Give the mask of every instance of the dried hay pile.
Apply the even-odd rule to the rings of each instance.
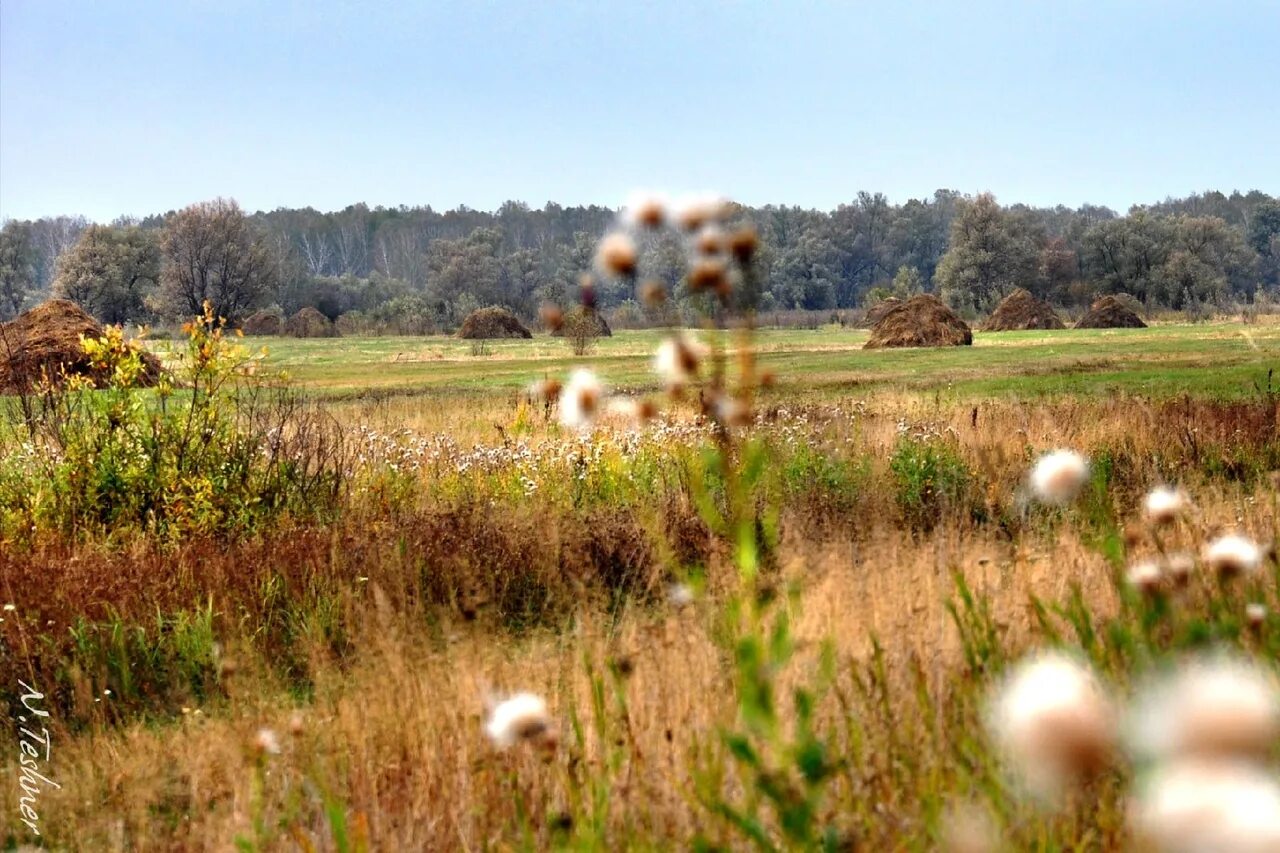
[[[1095,301],[1087,312],[1076,325],[1076,329],[1120,328],[1146,328],[1146,324],[1116,296],[1108,295]]]
[[[263,309],[256,312],[248,317],[242,324],[242,329],[246,335],[261,336],[276,336],[281,335],[284,328],[284,322],[281,313],[276,310]]]
[[[286,335],[299,338],[318,338],[339,337],[339,332],[331,320],[316,308],[308,306],[300,310],[286,321],[284,325],[284,331]]]
[[[10,322],[0,323],[0,393],[17,393],[29,390],[45,376],[56,383],[66,376],[87,376],[100,388],[109,378],[105,372],[93,367],[81,344],[81,338],[98,338],[104,335],[104,327],[71,300],[53,299],[20,315]],[[141,352],[144,369],[139,378],[140,385],[154,385],[161,373],[161,365],[156,357],[135,344]]]
[[[1065,329],[1062,321],[1047,303],[1034,297],[1030,292],[1022,288],[1017,288],[1000,302],[983,327],[984,331],[1003,331]]]
[[[903,304],[903,300],[898,297],[890,296],[869,307],[865,312],[863,325],[867,327],[873,327],[891,310]]]
[[[916,296],[893,308],[883,315],[872,329],[871,336],[863,348],[960,346],[972,344],[972,334],[969,326],[940,300],[932,295],[925,294]]]
[[[491,339],[532,338],[532,334],[509,309],[495,306],[474,310],[464,320],[457,335],[464,339]]]

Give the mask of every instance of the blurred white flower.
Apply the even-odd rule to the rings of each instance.
[[[1164,574],[1158,561],[1154,560],[1144,560],[1134,564],[1127,570],[1126,577],[1128,583],[1140,591],[1149,594],[1158,591],[1164,579]]]
[[[603,386],[594,373],[584,368],[579,368],[572,373],[570,379],[561,390],[559,401],[559,419],[562,425],[574,429],[585,429],[589,427],[597,411],[603,392]]]
[[[687,231],[693,232],[710,223],[723,221],[730,212],[729,204],[723,196],[703,193],[686,195],[679,198],[671,205],[672,219]]]
[[[1246,605],[1245,611],[1246,615],[1246,620],[1252,627],[1260,627],[1265,623],[1268,612],[1266,605],[1258,602],[1254,602]]]
[[[596,258],[596,265],[601,272],[617,276],[629,276],[635,273],[638,262],[638,253],[634,240],[625,233],[615,232],[602,238],[597,247]]]
[[[1262,563],[1262,552],[1258,545],[1246,537],[1236,534],[1229,534],[1214,539],[1205,547],[1203,558],[1210,570],[1222,577],[1230,577],[1243,574],[1250,574],[1259,569]]]
[[[654,370],[670,390],[681,388],[697,376],[700,363],[707,353],[707,346],[680,333],[676,334],[659,343],[654,360]]]
[[[663,194],[645,191],[636,191],[629,196],[621,213],[621,220],[625,227],[655,229],[662,227],[668,216],[669,202]]]
[[[1084,484],[1088,474],[1088,462],[1079,454],[1071,450],[1059,449],[1044,454],[1038,459],[1031,472],[1030,481],[1032,492],[1043,502],[1051,504],[1065,504],[1074,498]]]
[[[1249,764],[1195,760],[1181,760],[1157,769],[1142,787],[1131,809],[1131,824],[1140,841],[1163,853],[1208,853],[1219,851],[1239,853],[1273,853],[1280,849],[1280,786],[1268,772]]]
[[[485,727],[486,734],[498,748],[508,748],[522,741],[540,738],[550,731],[551,721],[545,701],[539,696],[527,692],[514,695],[493,707]]]
[[[1094,674],[1086,665],[1065,653],[1044,653],[1019,663],[995,692],[988,709],[987,723],[994,740],[1020,777],[1033,793],[1049,799],[1061,791],[1064,786],[1104,765],[1113,749],[1115,715],[1113,706]]]
[[[1179,584],[1183,584],[1189,579],[1194,567],[1194,557],[1190,554],[1183,551],[1169,555],[1164,566],[1169,577]]]
[[[1181,491],[1165,487],[1156,487],[1146,497],[1144,503],[1144,512],[1146,517],[1151,523],[1159,525],[1171,523],[1183,514],[1189,505],[1185,494]]]
[[[1280,697],[1275,676],[1250,662],[1225,657],[1191,660],[1169,674],[1152,682],[1139,692],[1127,724],[1127,736],[1134,751],[1143,757],[1167,760],[1176,757],[1227,757],[1265,758],[1280,735]]]
[[[278,737],[272,729],[268,728],[263,728],[258,730],[254,737],[253,744],[256,751],[262,754],[279,754],[281,750]]]
[[[677,608],[681,608],[692,604],[695,598],[695,594],[691,587],[683,583],[672,583],[668,589],[668,600],[671,605]]]

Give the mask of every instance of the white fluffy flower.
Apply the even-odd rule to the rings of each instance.
[[[569,380],[561,390],[559,401],[559,419],[562,425],[572,429],[585,429],[589,427],[599,407],[604,388],[594,373],[584,368],[579,368],[573,372]]]
[[[1182,491],[1164,487],[1157,487],[1148,493],[1144,501],[1144,510],[1146,518],[1152,523],[1161,525],[1171,523],[1176,520],[1186,511],[1188,504],[1186,496]]]
[[[545,701],[537,695],[525,692],[514,695],[494,706],[485,725],[485,732],[495,746],[504,749],[523,741],[542,737],[550,731],[551,722]]]
[[[1244,574],[1251,574],[1260,568],[1262,561],[1262,552],[1258,545],[1246,537],[1236,534],[1228,534],[1212,540],[1204,549],[1204,561],[1210,570],[1223,577],[1229,577]]]
[[[1191,661],[1164,678],[1155,681],[1140,692],[1127,725],[1129,741],[1140,756],[1165,760],[1188,757],[1265,758],[1280,735],[1280,697],[1275,678],[1268,672],[1251,663],[1224,657]]]
[[[1114,711],[1111,703],[1092,671],[1084,664],[1070,656],[1057,652],[1042,654],[1020,663],[997,690],[988,709],[987,722],[994,740],[1032,792],[1044,797],[1052,797],[1071,781],[1101,767],[1110,755],[1114,738]]]
[[[263,754],[277,755],[281,752],[280,744],[277,734],[271,728],[262,728],[257,731],[253,741],[253,745],[256,751]]]
[[[655,354],[653,369],[669,388],[679,389],[696,377],[701,360],[706,356],[707,346],[678,333],[660,343]]]
[[[1126,577],[1128,583],[1144,593],[1155,593],[1160,587],[1165,577],[1159,562],[1155,560],[1144,560],[1134,564],[1127,570]]]
[[[1140,840],[1163,853],[1208,853],[1212,851],[1231,851],[1235,853],[1272,853],[1280,849],[1280,786],[1266,771],[1246,763],[1182,760],[1159,768],[1142,788],[1131,810],[1131,823]]]
[[[1059,449],[1044,454],[1038,459],[1031,472],[1030,482],[1033,493],[1043,502],[1053,504],[1064,504],[1073,499],[1084,484],[1088,474],[1088,464],[1084,457],[1074,451],[1063,449]]]

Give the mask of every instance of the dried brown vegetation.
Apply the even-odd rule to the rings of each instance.
[[[1146,324],[1129,308],[1115,296],[1107,295],[1093,302],[1088,311],[1077,323],[1075,328],[1082,329],[1105,328],[1145,328]]]
[[[886,312],[873,327],[865,348],[955,346],[972,344],[972,334],[969,326],[937,297],[929,294],[923,294],[914,297]]]
[[[75,303],[64,299],[52,299],[6,323],[0,323],[0,393],[29,390],[45,377],[56,384],[65,376],[85,376],[99,386],[109,378],[96,369],[81,345],[81,338],[96,339],[103,335],[103,327]],[[139,378],[142,384],[154,384],[160,374],[160,362],[153,354],[143,351],[141,355],[143,370]]]
[[[465,339],[485,339],[532,338],[532,334],[509,309],[495,306],[473,310],[464,320],[458,332],[459,337]]]
[[[1062,329],[1066,327],[1048,303],[1034,297],[1030,292],[1019,287],[1003,299],[982,327],[986,331],[1044,330]]]

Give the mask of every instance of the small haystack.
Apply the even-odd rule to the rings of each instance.
[[[0,393],[16,393],[29,390],[45,376],[57,382],[64,376],[78,375],[90,377],[97,386],[105,384],[109,377],[93,368],[81,345],[80,338],[100,338],[105,330],[95,319],[70,300],[53,299],[16,317],[12,322],[0,323]],[[161,373],[160,361],[152,354],[142,349],[143,372],[139,379],[141,385],[154,385]]]
[[[983,331],[1006,331],[1064,329],[1064,324],[1051,307],[1045,302],[1036,298],[1027,289],[1017,288],[1000,302],[983,327]]]
[[[972,344],[972,334],[968,325],[934,295],[917,295],[890,310],[876,323],[864,348],[957,346]]]
[[[612,333],[608,323],[599,311],[579,305],[565,315],[562,324],[551,332],[552,337],[576,336],[585,337],[611,337]]]
[[[248,317],[242,324],[242,329],[246,335],[259,336],[278,336],[282,334],[284,327],[284,321],[281,312],[277,310],[265,309],[256,312]]]
[[[338,337],[339,333],[332,321],[315,307],[307,306],[300,310],[286,321],[284,325],[284,334],[299,338],[319,338]]]
[[[1076,325],[1075,328],[1082,329],[1107,328],[1146,328],[1146,324],[1116,296],[1108,295],[1095,301],[1087,312]]]
[[[898,297],[893,296],[889,296],[866,309],[863,324],[868,328],[873,327],[890,311],[896,307],[903,304],[903,300]]]
[[[464,320],[458,332],[459,337],[465,339],[491,339],[532,338],[532,334],[511,311],[505,308],[495,306],[473,310]]]

